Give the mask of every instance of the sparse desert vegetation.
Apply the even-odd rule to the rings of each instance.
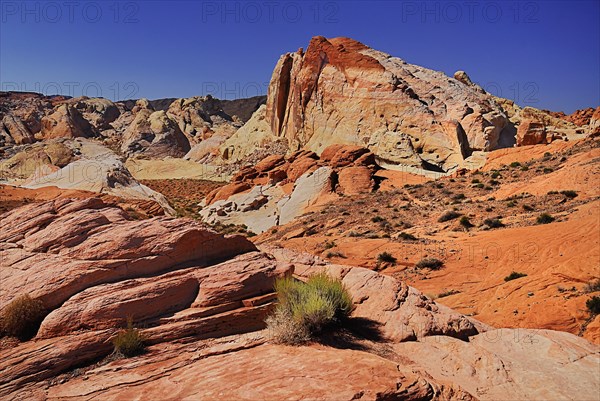
[[[277,279],[275,286],[278,302],[273,314],[267,318],[267,325],[273,339],[278,342],[291,345],[301,344],[313,338],[327,327],[341,322],[349,317],[353,309],[352,298],[339,279],[333,278],[324,273],[312,275],[305,283],[290,277]]]
[[[0,318],[0,334],[14,337],[23,340],[31,339],[36,333],[42,320],[46,313],[45,307],[40,300],[32,298],[28,295],[21,295],[8,304],[2,311]]]
[[[145,351],[144,337],[141,331],[133,326],[133,318],[129,316],[126,320],[126,328],[119,331],[115,337],[113,338],[114,352],[117,357],[123,357],[127,358],[136,356],[141,354]]]
[[[444,265],[443,261],[440,260],[435,258],[424,258],[417,262],[415,266],[416,268],[421,269],[427,268],[433,270],[439,270]]]
[[[527,274],[519,272],[514,271],[504,278],[505,283],[506,282],[518,279],[527,276]]]

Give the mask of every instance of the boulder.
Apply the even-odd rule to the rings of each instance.
[[[341,169],[338,173],[338,186],[337,191],[346,195],[354,195],[372,192],[375,186],[375,182],[373,178],[373,169],[365,166],[349,166]]]
[[[57,138],[77,138],[82,137],[87,138],[92,137],[97,135],[97,131],[83,116],[76,108],[68,104],[60,104],[52,114],[46,116],[41,119],[41,132],[35,136],[45,140]]]
[[[143,108],[139,110],[130,126],[124,131],[121,150],[125,155],[143,154],[148,157],[155,158],[162,158],[166,156],[181,157],[185,155],[190,149],[190,144],[188,139],[181,131],[177,123],[173,120],[163,111],[152,112],[151,110]]]
[[[5,144],[11,144],[20,145],[34,143],[35,138],[19,117],[17,117],[11,114],[6,114],[0,123],[0,137],[2,137]]]
[[[343,145],[335,144],[324,149],[320,156],[321,161],[329,165],[334,168],[344,167],[353,164],[358,159],[368,153],[370,153],[368,149],[358,146]]]

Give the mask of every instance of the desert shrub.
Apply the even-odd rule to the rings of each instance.
[[[375,223],[380,222],[382,222],[386,220],[380,216],[376,216],[372,218],[371,221]]]
[[[499,172],[498,171],[494,171],[493,173],[492,171],[491,178],[494,179],[499,178],[501,176]]]
[[[506,203],[508,204],[505,206],[510,207],[514,207],[518,204],[513,200],[510,201]]]
[[[340,280],[331,277],[324,273],[320,273],[310,277],[306,283],[288,277],[277,279],[275,283],[275,289],[277,293],[278,303],[273,314],[266,319],[267,325],[275,341],[287,344],[299,344],[307,341],[327,327],[340,322],[349,317],[353,309],[352,298]]]
[[[140,330],[133,327],[133,319],[129,316],[127,319],[127,325],[126,329],[120,331],[113,340],[114,350],[115,354],[125,357],[132,357],[141,354],[145,350],[144,338]]]
[[[467,216],[462,216],[460,220],[460,224],[464,227],[466,228],[470,228],[473,227],[473,224],[472,224]]]
[[[453,295],[460,293],[460,291],[451,289],[452,290],[445,291],[439,294],[438,294],[437,298],[442,298]]]
[[[545,174],[550,173],[554,171],[552,168],[548,167],[544,167],[543,170],[543,171]]]
[[[428,268],[434,270],[439,270],[444,265],[443,261],[440,260],[435,258],[424,258],[417,262],[415,266],[420,269],[424,268]]]
[[[378,261],[384,263],[391,263],[393,264],[397,262],[397,260],[394,256],[387,252],[383,252],[379,254],[377,258]]]
[[[516,161],[511,163],[510,162],[510,167],[514,168],[521,167],[521,163],[520,163]]]
[[[402,231],[399,235],[400,238],[404,240],[415,241],[417,240],[417,237],[409,233],[403,232]]]
[[[457,193],[459,194],[455,194],[452,198],[453,198],[453,200],[457,201],[464,200],[466,198],[465,194],[461,193]]]
[[[588,293],[600,291],[600,279],[598,279],[589,283],[584,286],[584,292]]]
[[[472,179],[471,183],[474,184],[476,184],[480,183],[480,180],[475,178],[476,179]]]
[[[547,213],[543,213],[539,215],[536,220],[537,224],[547,224],[552,223],[555,219],[554,217]]]
[[[549,191],[548,190],[547,195],[554,195],[559,193],[560,192],[556,191],[552,190],[554,191]]]
[[[535,210],[533,206],[527,204],[523,204],[522,206],[523,210],[527,211],[531,211]]]
[[[349,237],[360,237],[361,235],[361,234],[354,231],[350,231],[347,235]]]
[[[27,340],[31,338],[36,334],[40,324],[47,313],[43,304],[40,300],[32,298],[28,295],[23,295],[16,298],[4,308],[0,317],[0,332],[9,336],[15,337],[21,340]]]
[[[489,184],[492,186],[496,186],[500,184],[500,182],[496,180],[492,179],[493,180],[490,180]]]
[[[439,218],[438,221],[441,222],[449,221],[450,220],[455,219],[461,216],[461,214],[455,211],[452,210],[444,212]]]
[[[524,165],[522,166],[521,167],[521,171],[528,171],[529,169],[529,167],[525,165]]]
[[[346,256],[340,252],[336,251],[331,251],[326,254],[326,257],[330,259],[330,258],[337,257],[342,258],[346,258]]]
[[[478,183],[473,186],[480,189],[485,187],[486,186],[482,183]]]
[[[483,221],[483,223],[486,225],[491,228],[499,228],[504,226],[504,225],[500,219],[496,218],[488,218]]]
[[[572,190],[564,190],[560,192],[562,194],[568,198],[572,199],[578,196],[578,194],[576,191]]]
[[[324,244],[324,248],[326,249],[330,249],[335,247],[336,245],[335,241],[326,241]]]
[[[595,315],[600,314],[600,297],[598,296],[593,296],[593,297],[587,300],[586,302],[586,306],[590,312],[591,314]]]
[[[527,274],[514,271],[504,278],[505,283],[506,282],[510,281],[527,276]]]

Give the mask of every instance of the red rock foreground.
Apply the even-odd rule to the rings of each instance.
[[[141,221],[131,220],[125,211],[94,198],[79,200],[60,199],[17,209],[0,216],[0,310],[22,293],[42,300],[49,311],[34,339],[16,345],[4,340],[0,365],[0,400],[53,400],[212,399],[267,400],[298,399],[397,400],[599,399],[600,348],[581,338],[562,332],[527,330],[495,330],[438,304],[400,281],[363,268],[327,264],[314,257],[277,249],[260,252],[244,238],[220,235],[191,220],[158,217]],[[298,348],[272,344],[263,321],[274,303],[273,284],[275,277],[295,273],[300,279],[321,270],[341,278],[353,297],[356,308],[347,329],[324,336],[320,342]],[[113,360],[105,359],[112,351],[111,339],[128,315],[142,328],[148,344],[147,352],[131,359]]]

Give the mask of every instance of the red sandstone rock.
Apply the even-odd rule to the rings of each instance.
[[[373,191],[375,184],[373,177],[373,169],[365,166],[349,166],[341,169],[338,173],[338,191],[346,195],[354,195]]]

